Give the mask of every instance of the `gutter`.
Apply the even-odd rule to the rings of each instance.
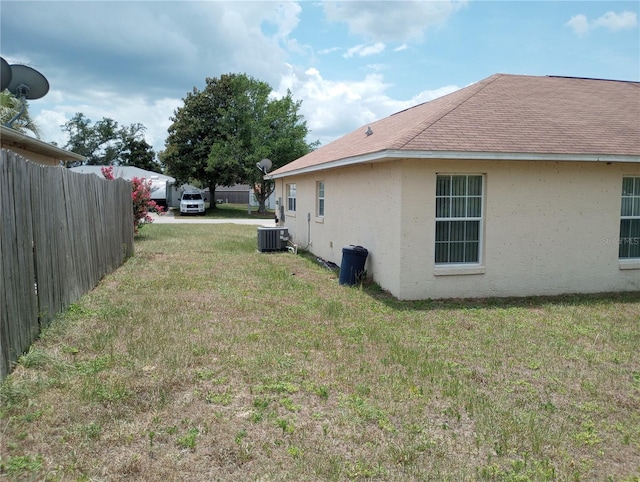
[[[345,158],[280,173],[274,172],[269,175],[274,179],[284,178],[290,176],[311,173],[320,171],[365,163],[371,163],[397,159],[423,159],[456,160],[525,161],[570,162],[636,163],[640,163],[640,155],[585,154],[559,154],[525,153],[491,152],[447,151],[418,151],[396,150],[384,150],[378,152]]]

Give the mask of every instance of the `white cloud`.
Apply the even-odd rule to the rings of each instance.
[[[433,90],[424,91],[407,100],[394,100],[386,92],[391,86],[381,74],[374,73],[367,75],[362,80],[347,81],[325,79],[315,67],[304,71],[298,70],[291,66],[288,74],[284,75],[276,92],[278,96],[285,95],[288,88],[302,101],[301,112],[310,131],[309,140],[319,140],[324,145],[360,127],[412,106],[431,100],[459,89],[457,86],[448,86]]]
[[[323,6],[328,20],[335,22],[348,23],[350,33],[377,41],[420,41],[428,28],[444,23],[453,14],[468,3],[464,0],[419,1],[398,1],[378,2],[352,1],[324,2]]]
[[[620,14],[610,11],[595,20],[591,21],[583,14],[579,14],[572,17],[565,25],[571,28],[577,35],[583,35],[594,29],[601,27],[614,31],[636,28],[638,24],[637,13],[623,10]]]
[[[456,91],[460,89],[460,87],[453,85],[449,85],[434,90],[430,90],[422,91],[412,98],[408,103],[405,108],[424,103],[449,94]]]
[[[584,14],[580,14],[572,17],[565,25],[571,28],[576,34],[581,35],[586,33],[589,29],[589,23],[587,18]]]
[[[299,23],[300,19],[300,14],[303,8],[296,2],[281,2],[277,4],[275,9],[269,11],[266,17],[270,22],[277,26],[278,30],[277,37],[283,39],[289,36]]]
[[[60,128],[60,126],[65,124],[68,120],[64,114],[60,112],[51,110],[42,110],[38,115],[34,116],[34,120],[42,136],[42,141],[54,143],[60,147],[64,147],[68,139],[67,138]]]
[[[387,86],[383,81],[381,76],[372,74],[359,81],[338,81],[325,79],[317,69],[311,68],[304,71],[293,68],[282,79],[278,89],[279,95],[284,95],[289,88],[296,93],[296,98],[302,99],[301,112],[305,119],[310,130],[310,140],[318,139],[325,144],[363,124],[370,122],[376,119],[379,115],[370,107],[372,99],[381,98]]]
[[[638,24],[636,12],[625,11],[619,14],[609,11],[593,22],[593,27],[604,27],[614,31],[625,29],[630,29],[636,27]]]
[[[376,43],[368,46],[364,45],[358,45],[349,49],[343,56],[345,58],[350,58],[356,56],[363,57],[382,53],[386,48],[385,44],[381,42]]]
[[[408,45],[407,44],[403,44],[394,49],[394,52],[397,52],[402,51],[408,49]]]
[[[328,54],[342,50],[342,48],[340,47],[331,47],[333,48],[328,48],[320,50],[317,53],[321,55],[325,55]]]

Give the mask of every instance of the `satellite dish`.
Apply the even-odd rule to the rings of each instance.
[[[0,57],[1,64],[0,79],[0,91],[4,91],[9,85],[11,81],[12,75],[12,71],[11,67],[8,63],[4,58]]]
[[[272,165],[272,161],[266,158],[265,158],[260,161],[260,162],[256,164],[259,170],[265,174],[271,169]]]
[[[10,66],[12,74],[10,83],[7,88],[13,94],[22,100],[25,99],[31,100],[40,98],[45,96],[49,90],[49,83],[45,77],[41,73],[30,67],[23,65],[15,64]]]
[[[12,128],[13,123],[23,114],[26,109],[26,100],[38,99],[45,96],[49,90],[49,84],[47,80],[41,73],[30,67],[23,65],[15,64],[9,66],[11,74],[7,88],[16,98],[20,100],[21,108],[12,119],[5,123],[6,127]],[[4,88],[5,66],[5,62],[2,58],[2,85]]]

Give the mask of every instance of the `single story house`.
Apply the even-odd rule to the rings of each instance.
[[[343,246],[360,245],[369,250],[365,270],[383,288],[399,299],[548,295],[640,290],[640,83],[551,76],[546,77],[497,74],[455,92],[366,125],[270,173],[276,182],[276,192],[285,215],[281,221],[293,242],[326,260],[340,264]]]
[[[0,124],[0,148],[13,151],[25,158],[40,164],[52,166],[58,166],[68,161],[75,161],[85,162],[85,157],[32,137],[14,129]]]

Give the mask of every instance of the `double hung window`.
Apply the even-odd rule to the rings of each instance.
[[[619,259],[627,259],[640,258],[640,177],[624,177],[622,187],[621,217],[620,224],[619,249]]]
[[[436,203],[435,264],[480,264],[481,240],[483,225],[483,175],[457,175],[437,175],[436,184]]]
[[[296,210],[296,184],[288,184],[287,187],[287,210],[291,212],[295,212]]]
[[[324,181],[318,181],[316,186],[317,196],[317,202],[316,215],[319,217],[324,217],[325,211],[325,188]]]

